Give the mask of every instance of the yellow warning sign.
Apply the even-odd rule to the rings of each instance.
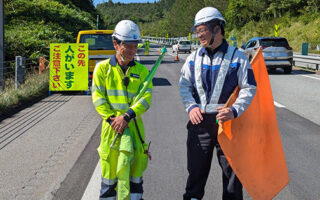
[[[279,37],[279,29],[280,25],[275,24],[274,27],[274,35],[275,37]]]
[[[50,44],[50,72],[49,91],[83,91],[88,90],[88,43],[57,43],[55,44]]]

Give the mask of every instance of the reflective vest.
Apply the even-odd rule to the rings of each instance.
[[[140,101],[134,105],[129,105],[133,98],[136,94],[138,90],[141,83],[149,73],[148,69],[139,63],[135,62],[136,66],[130,66],[125,75],[119,65],[113,66],[109,64],[110,59],[99,63],[96,67],[93,78],[92,93],[92,97],[93,103],[96,109],[103,119],[106,119],[113,115],[116,116],[123,114],[130,108],[135,112],[136,116],[142,115],[149,107],[151,102],[152,92],[152,85],[148,86],[150,87]],[[126,89],[123,83],[123,80],[125,76],[129,78],[129,83]]]
[[[150,107],[152,95],[152,84],[150,84],[148,89],[139,101],[133,105],[131,105],[132,100],[138,91],[140,85],[147,76],[149,72],[147,68],[135,61],[135,65],[128,68],[126,74],[124,74],[121,68],[117,63],[116,66],[109,64],[110,58],[97,64],[94,71],[92,89],[92,100],[95,108],[103,119],[101,135],[101,141],[98,150],[101,159],[108,160],[111,149],[110,146],[115,137],[116,133],[115,132],[107,121],[108,118],[112,116],[119,116],[125,113],[130,108],[135,112],[136,116],[137,128],[133,120],[131,120],[128,125],[133,142],[134,151],[142,162],[132,164],[135,166],[131,171],[131,175],[135,177],[141,177],[143,172],[147,166],[147,155],[144,154],[147,145],[142,143],[139,137],[137,129],[138,128],[143,140],[145,140],[145,134],[142,120],[140,116]],[[102,166],[102,171],[107,173],[101,175],[108,180],[116,179],[116,171],[110,171],[109,166]],[[129,83],[127,87],[123,84],[124,77],[129,77]],[[120,139],[118,139],[114,146],[115,149],[119,149]]]
[[[218,75],[211,98],[209,103],[207,103],[206,95],[202,84],[202,75],[201,77],[202,69],[203,57],[195,56],[195,80],[197,92],[198,92],[201,104],[197,105],[207,113],[216,113],[218,107],[224,106],[224,104],[218,104],[218,102],[220,97],[227,73],[228,72],[232,57],[236,48],[234,47],[230,47],[229,45],[226,55],[225,55],[220,68]],[[195,55],[197,55],[197,51]],[[196,58],[199,57],[198,59]]]

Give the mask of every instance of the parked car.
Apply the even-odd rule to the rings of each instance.
[[[267,68],[270,69],[283,68],[284,72],[288,74],[291,73],[292,69],[293,52],[292,49],[285,38],[281,37],[257,37],[249,40],[249,41],[246,45],[241,47],[242,48],[244,53],[249,59],[251,61],[258,49],[261,47],[265,62]]]
[[[188,40],[180,40],[172,46],[173,52],[187,52],[191,53],[191,42]]]

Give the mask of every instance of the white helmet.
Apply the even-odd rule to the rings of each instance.
[[[199,11],[197,13],[195,17],[194,23],[194,27],[199,26],[197,25],[205,24],[210,21],[215,19],[221,21],[225,23],[226,22],[224,18],[222,16],[218,9],[217,9],[213,7],[207,7],[203,8]]]
[[[112,36],[118,40],[124,43],[139,43],[141,39],[139,27],[133,21],[129,20],[123,20],[119,22],[118,23],[114,30],[114,32]]]

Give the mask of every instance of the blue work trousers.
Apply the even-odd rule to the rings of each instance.
[[[189,121],[187,127],[188,131],[187,148],[187,166],[189,174],[187,181],[186,187],[186,191],[184,195],[184,200],[188,200],[193,199],[201,200],[203,198],[205,191],[204,191],[207,180],[210,170],[214,148],[216,147],[217,152],[217,156],[219,164],[222,170],[223,190],[222,200],[243,200],[242,185],[230,166],[217,140],[218,125],[216,122],[216,114],[203,114],[203,120],[199,125],[194,125]],[[212,197],[212,199],[217,199],[217,197]]]

